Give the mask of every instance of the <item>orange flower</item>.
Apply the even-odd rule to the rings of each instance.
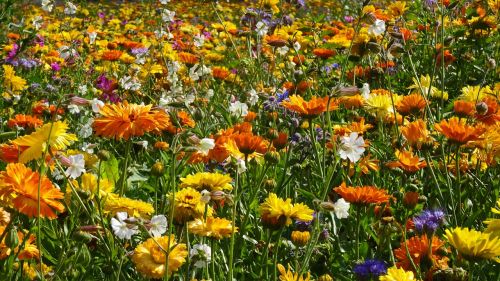
[[[243,156],[251,158],[257,157],[266,152],[268,147],[268,144],[266,140],[259,136],[254,135],[251,133],[239,133],[231,136],[229,141],[226,143],[225,147],[234,158],[243,159]]]
[[[339,103],[345,107],[347,109],[353,109],[360,108],[362,107],[364,103],[364,99],[363,96],[359,95],[355,95],[349,97],[347,96],[339,98]]]
[[[429,135],[429,131],[427,130],[426,123],[421,119],[408,123],[401,127],[401,132],[404,137],[409,145],[416,148],[420,149],[423,144],[430,143],[432,140]]]
[[[1,200],[12,206],[22,213],[31,218],[38,215],[38,189],[40,180],[40,216],[52,219],[58,218],[54,211],[60,212],[64,211],[64,205],[56,199],[63,199],[64,195],[60,190],[55,187],[49,179],[45,176],[40,177],[39,172],[34,172],[23,164],[17,163],[7,164],[6,171],[0,172],[0,196]]]
[[[0,144],[0,160],[1,160],[8,163],[18,162],[19,160],[19,155],[26,149],[28,148],[24,147],[20,147],[14,144]]]
[[[475,116],[477,120],[488,125],[492,125],[500,121],[500,116],[497,111],[498,111],[498,104],[496,99],[491,97],[486,97],[476,107],[483,106],[487,108],[486,112],[483,114],[478,113],[480,112],[476,112]]]
[[[116,104],[108,104],[102,107],[100,111],[101,116],[95,119],[93,123],[93,127],[96,132],[96,135],[103,136],[108,138],[121,139],[123,138],[127,140],[131,137],[144,135],[146,132],[150,132],[154,130],[160,130],[164,129],[169,125],[158,121],[161,120],[168,120],[168,116],[162,111],[151,110],[152,105],[147,105],[129,104],[126,100],[125,102]]]
[[[346,186],[344,181],[339,187],[334,188],[334,191],[347,201],[354,204],[360,204],[360,205],[373,203],[378,204],[383,203],[387,203],[391,197],[385,189],[380,189],[374,186],[370,186],[350,187]]]
[[[423,111],[426,105],[426,102],[424,98],[419,94],[411,94],[407,96],[405,96],[396,104],[396,108],[399,113],[403,115],[408,115],[413,114],[417,115]]]
[[[40,126],[43,125],[43,121],[38,118],[35,116],[26,115],[22,114],[16,114],[15,117],[8,120],[7,125],[10,129],[16,126],[18,127],[29,128],[35,128]]]
[[[278,150],[280,150],[286,147],[288,142],[288,134],[285,132],[279,132],[277,137],[276,138],[272,140],[273,147],[277,149]]]
[[[406,270],[413,270],[410,259],[408,258],[407,251],[408,250],[410,256],[416,266],[420,266],[423,259],[428,258],[429,242],[427,235],[423,235],[419,237],[417,236],[411,238],[406,241],[406,243],[402,242],[399,248],[394,250],[394,254],[397,260],[396,265]],[[447,258],[439,254],[441,252],[439,251],[445,244],[445,242],[441,241],[437,236],[433,236],[432,241],[432,262],[442,267],[446,267],[447,262]]]
[[[327,110],[327,105],[329,98],[328,96],[323,97],[319,97],[313,96],[310,101],[305,101],[301,96],[295,95],[291,95],[288,101],[282,101],[282,106],[301,115],[302,117],[311,119],[318,116]],[[331,99],[330,102],[329,110],[334,110],[338,108],[337,104],[335,103],[334,99]]]
[[[380,161],[376,159],[372,159],[370,154],[368,154],[368,155],[362,158],[356,163],[350,162],[349,165],[349,176],[351,177],[355,174],[356,170],[356,166],[360,169],[361,173],[365,174],[366,175],[370,173],[370,171],[379,171],[379,167],[378,164]]]
[[[439,123],[435,125],[435,129],[445,136],[450,142],[455,143],[461,145],[468,143],[470,141],[476,141],[481,139],[481,135],[485,132],[486,129],[482,127],[476,127],[467,125],[464,120],[460,120],[455,117],[448,120],[443,120]]]
[[[181,132],[183,129],[178,127],[180,124],[180,127],[184,127],[184,126],[192,128],[195,127],[196,123],[195,122],[186,111],[178,111],[176,115],[177,119],[174,124],[170,123],[170,121],[167,125],[166,129],[169,133],[174,134]]]
[[[399,160],[387,163],[386,165],[391,168],[400,168],[408,172],[415,172],[427,166],[427,165],[426,161],[421,161],[419,157],[414,155],[413,155],[412,151],[402,151],[396,150],[396,156]]]
[[[185,52],[182,52],[178,53],[179,60],[184,63],[188,65],[194,65],[194,64],[198,63],[198,58],[196,55],[189,53]]]
[[[313,54],[320,58],[325,59],[327,59],[335,55],[337,53],[333,50],[331,50],[323,48],[317,48],[313,50]]]
[[[108,50],[103,52],[101,58],[102,60],[111,61],[115,61],[119,60],[123,53],[122,51],[118,50]]]
[[[475,106],[473,102],[461,100],[456,100],[454,103],[454,112],[460,117],[469,117],[474,115],[475,110]]]
[[[283,38],[277,35],[269,35],[271,36],[266,36],[266,41],[270,46],[277,47],[282,47],[286,45],[287,43],[286,39]]]
[[[231,73],[230,72],[227,68],[223,67],[216,66],[212,67],[212,76],[215,78],[223,80],[227,78]]]

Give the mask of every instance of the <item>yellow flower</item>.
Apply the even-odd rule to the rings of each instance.
[[[422,94],[423,96],[427,96],[428,94],[432,97],[438,99],[447,100],[448,98],[448,94],[445,90],[444,92],[440,90],[434,86],[431,86],[432,78],[428,75],[424,75],[426,76],[421,75],[420,79],[413,78],[412,81],[413,79],[414,84],[407,88],[410,89],[414,89],[414,93]]]
[[[89,192],[92,198],[97,192],[98,190],[97,176],[93,174],[88,173],[84,173],[81,177],[81,184],[76,180],[72,180],[72,183],[75,188],[78,189]],[[99,197],[105,197],[109,194],[113,192],[114,186],[113,182],[107,179],[103,179],[101,178],[99,182]]]
[[[285,270],[284,266],[280,264],[277,265],[277,266],[280,273],[279,280],[282,281],[309,281],[310,279],[310,273],[308,272],[306,277],[302,276],[298,273],[293,273],[291,270],[290,265],[288,265],[288,270]]]
[[[174,207],[174,218],[176,222],[181,224],[193,219],[194,218],[200,218],[204,216],[205,210],[205,203],[201,201],[201,193],[191,187],[187,187],[182,189],[175,194]],[[211,216],[213,210],[209,207],[207,210],[207,216]],[[174,198],[173,193],[170,197],[170,203]]]
[[[313,211],[307,206],[301,203],[296,204],[292,204],[290,197],[285,200],[278,197],[275,193],[270,193],[269,197],[267,198],[265,202],[260,205],[260,209],[261,215],[263,222],[266,226],[273,227],[280,227],[285,225],[287,226],[291,224],[293,219],[300,221],[307,222],[313,220]]]
[[[487,226],[487,228],[485,231],[485,232],[490,233],[492,233],[493,236],[500,237],[500,219],[496,218],[492,218],[490,219],[489,219],[484,222]],[[497,204],[497,208],[492,208],[491,211],[495,214],[500,214],[500,199],[498,199],[496,203]]]
[[[188,254],[186,244],[181,243],[177,243],[174,234],[169,237],[167,236],[156,238],[150,238],[136,247],[132,256],[132,261],[136,266],[137,270],[145,276],[150,278],[161,279],[165,274],[170,275],[175,272],[186,262],[186,258]],[[170,245],[170,251],[168,257],[168,268],[166,271],[166,261],[167,257],[166,254],[169,248]]]
[[[379,281],[410,281],[415,280],[413,272],[409,271],[405,271],[404,269],[395,267],[392,267],[387,270],[387,274],[379,277]]]
[[[233,227],[231,221],[223,218],[207,217],[205,221],[201,218],[198,218],[193,221],[189,222],[188,225],[189,232],[200,236],[211,237],[218,239],[227,238],[231,236],[233,232]],[[238,231],[238,227],[234,227],[234,232]]]
[[[479,85],[475,85],[477,86],[468,86],[464,87],[461,89],[462,95],[459,96],[460,99],[466,101],[477,102],[482,100],[487,96],[493,93],[490,87],[488,86],[483,87]]]
[[[27,88],[26,81],[26,80],[21,77],[15,75],[15,71],[12,66],[4,64],[2,67],[3,67],[4,73],[4,78],[3,85],[9,93],[10,94],[19,94],[19,92]]]
[[[393,106],[390,95],[375,95],[377,96],[372,96],[365,101],[365,106],[368,111],[369,112],[373,114],[379,118],[385,118],[388,114],[393,112]]]
[[[396,1],[388,6],[388,9],[391,15],[395,17],[398,17],[403,15],[404,13],[408,8],[406,7],[406,3],[402,1]]]
[[[446,236],[449,242],[465,259],[474,260],[491,259],[500,262],[500,237],[493,238],[491,234],[465,228],[458,227],[452,230],[448,229],[446,231]]]
[[[77,139],[76,135],[67,133],[68,125],[66,122],[58,121],[57,122],[49,123],[37,128],[35,132],[29,135],[22,136],[12,141],[12,143],[18,146],[27,148],[20,154],[19,161],[21,163],[25,163],[31,160],[40,158],[47,147],[57,150],[61,150],[65,148]]]
[[[127,212],[129,216],[145,218],[149,218],[154,211],[154,207],[149,203],[142,201],[119,196],[113,193],[109,193],[104,205],[104,212],[110,212],[113,216],[119,212]]]
[[[232,190],[232,186],[231,184],[232,178],[228,175],[218,174],[220,173],[200,172],[202,173],[197,173],[193,175],[189,175],[185,178],[181,178],[181,182],[180,187],[183,188],[190,187],[199,190],[203,190],[205,189],[211,191]]]

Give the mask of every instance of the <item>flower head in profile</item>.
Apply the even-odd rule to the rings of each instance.
[[[119,139],[123,139],[127,140],[131,137],[141,136],[149,132],[161,130],[164,130],[171,125],[168,115],[163,110],[152,110],[152,105],[148,105],[130,104],[126,102],[115,104],[107,104],[100,108],[100,116],[94,119],[93,125],[96,135],[119,140]]]
[[[392,267],[387,270],[387,274],[380,276],[379,279],[381,281],[412,281],[416,280],[412,271],[406,271],[402,268],[398,268],[394,266],[395,267]]]
[[[131,258],[136,267],[138,272],[149,278],[159,279],[164,277],[165,274],[170,275],[178,270],[186,261],[188,253],[186,244],[177,242],[174,235],[169,236],[171,237],[166,236],[155,238],[150,238],[136,247]],[[168,259],[168,268],[166,267],[167,263],[167,257]]]
[[[288,100],[281,101],[281,105],[289,110],[297,113],[304,118],[312,119],[318,116],[324,112],[328,110],[330,111],[339,108],[334,99],[331,99],[327,96],[323,97],[319,97],[313,96],[309,101],[305,101],[301,96],[295,95],[291,95]],[[330,100],[330,106],[327,105]]]
[[[405,139],[408,144],[414,148],[419,149],[425,144],[431,144],[433,140],[430,136],[430,134],[427,128],[427,124],[423,119],[418,119],[414,121],[409,123],[407,123],[401,127],[401,132]]]
[[[400,267],[406,270],[413,270],[412,262],[418,267],[424,259],[428,258],[429,254],[429,240],[427,235],[423,235],[421,236],[416,236],[412,237],[405,242],[401,242],[400,247],[394,250],[394,255],[397,259],[396,266]],[[445,244],[445,242],[441,241],[435,234],[432,238],[432,262],[441,267],[446,267],[448,259],[442,256],[440,250]]]
[[[500,263],[500,237],[495,237],[490,233],[486,233],[466,228],[457,227],[453,229],[447,229],[445,234],[448,241],[459,253],[463,258],[473,261],[490,259]]]
[[[116,214],[119,212],[127,212],[129,216],[140,218],[149,218],[154,211],[154,207],[150,203],[125,197],[122,197],[112,193],[108,193],[106,199],[104,206],[104,211],[107,213]]]
[[[270,193],[268,198],[260,205],[260,210],[263,223],[271,228],[278,228],[282,226],[287,226],[291,224],[293,219],[306,222],[313,220],[313,211],[307,206],[301,203],[292,204],[290,197],[285,200],[280,198],[274,193]]]
[[[352,187],[348,186],[344,183],[342,183],[341,186],[334,188],[334,191],[344,198],[348,202],[354,204],[376,204],[387,203],[391,197],[385,189],[380,189],[374,186],[368,186]]]
[[[64,194],[57,188],[53,184],[46,176],[42,176],[37,172],[32,171],[31,169],[20,163],[12,163],[7,165],[6,171],[0,172],[0,197],[3,203],[14,208],[31,218],[38,216],[38,199],[40,203],[40,217],[45,218],[53,219],[57,218],[56,212],[63,212],[65,208],[59,200],[64,198]]]
[[[285,269],[284,265],[278,264],[277,266],[280,273],[279,280],[282,281],[309,281],[310,279],[310,273],[308,272],[306,276],[304,276],[297,272],[295,273],[292,271],[290,265],[288,265],[288,269]]]
[[[500,237],[500,219],[498,218],[491,218],[483,222],[487,225],[485,232],[490,233],[492,233],[493,236]],[[492,208],[491,211],[495,214],[500,214],[500,199],[498,199],[496,203],[497,207],[498,208]]]
[[[229,238],[233,233],[238,231],[238,227],[233,228],[232,221],[222,218],[210,217],[205,218],[207,219],[198,218],[188,223],[189,232],[199,236],[210,237],[216,239]]]
[[[354,163],[358,161],[361,157],[365,150],[365,143],[363,137],[359,136],[357,132],[350,132],[349,136],[345,136],[341,137],[341,144],[339,150],[340,157],[345,160],[348,159]]]
[[[396,104],[396,108],[399,113],[405,116],[411,114],[418,115],[423,112],[427,104],[426,100],[424,99],[422,95],[414,93],[404,97],[400,99],[398,103]]]
[[[455,143],[459,145],[463,145],[471,141],[477,141],[481,139],[481,135],[487,130],[484,127],[467,125],[463,119],[461,120],[455,117],[453,117],[448,120],[443,120],[439,123],[435,125],[435,129],[446,137],[451,143]]]
[[[205,172],[201,172],[193,175],[189,175],[184,178],[181,178],[180,188],[190,187],[201,191],[205,189],[212,191],[229,190],[228,191],[232,190],[232,184],[231,186],[232,179],[229,175],[225,174]]]
[[[45,150],[49,147],[54,150],[60,150],[64,149],[73,142],[77,140],[77,137],[73,134],[67,133],[68,125],[66,122],[61,121],[57,121],[52,123],[48,123],[36,129],[36,131],[29,135],[22,136],[12,141],[12,143],[22,148],[23,150],[19,157],[19,162],[23,163],[40,158]]]
[[[373,259],[368,259],[361,263],[354,266],[353,271],[360,280],[370,280],[370,278],[376,278],[383,274],[387,273],[387,267],[385,263],[385,262],[379,260]]]
[[[267,151],[268,147],[268,141],[261,137],[248,132],[231,135],[227,141],[224,146],[229,153],[234,158],[243,160],[246,158],[251,159],[255,158],[259,158]]]
[[[402,151],[396,150],[396,156],[398,159],[397,161],[393,161],[386,164],[388,167],[393,168],[400,168],[403,170],[407,172],[413,173],[427,166],[427,164],[425,160],[421,160],[418,156],[414,155],[412,151]]]

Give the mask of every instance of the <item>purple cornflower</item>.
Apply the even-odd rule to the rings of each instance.
[[[54,62],[50,64],[52,71],[57,72],[61,70],[61,69],[60,65],[56,62]]]
[[[384,261],[382,261],[374,259],[368,259],[363,262],[363,263],[355,265],[353,269],[353,271],[356,275],[359,281],[360,280],[369,280],[372,278],[376,278],[381,275],[386,273],[387,271],[386,265]]]
[[[433,209],[429,210],[425,210],[418,216],[413,219],[415,227],[419,232],[434,233],[439,226],[444,222],[445,214],[443,210],[439,209]]]

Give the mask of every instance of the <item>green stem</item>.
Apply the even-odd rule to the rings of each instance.
[[[235,202],[233,203],[232,210],[232,233],[230,242],[229,263],[229,280],[232,281],[233,279],[234,271],[233,273],[234,267],[234,253],[235,235],[236,213],[236,207],[238,202],[237,200],[238,196],[239,178],[238,172],[236,172],[235,179],[235,183],[234,194]]]
[[[124,194],[127,181],[128,168],[130,156],[131,147],[132,145],[132,141],[130,140],[128,140],[126,144],[125,155],[125,160],[122,173],[122,176],[120,180],[120,190],[119,195],[122,196]]]

